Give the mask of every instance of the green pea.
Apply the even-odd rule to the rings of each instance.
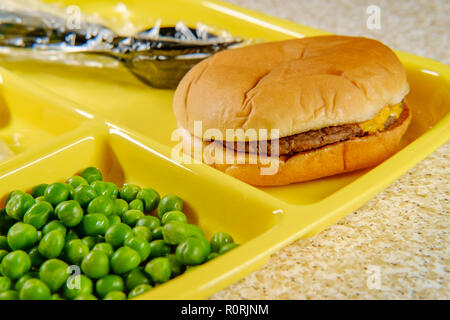
[[[132,184],[127,184],[123,186],[119,193],[121,199],[122,199],[128,202],[129,203],[135,199],[137,199],[136,198],[138,194],[141,189],[139,186]]]
[[[136,199],[142,200],[144,204],[144,208],[145,212],[151,212],[155,209],[156,209],[158,205],[160,200],[160,196],[158,192],[151,188],[144,188],[139,191],[136,197]]]
[[[15,290],[19,292],[22,288],[25,282],[29,280],[30,279],[34,278],[38,278],[38,274],[36,272],[32,271],[24,275],[18,279],[14,287]]]
[[[220,255],[216,252],[211,252],[207,257],[207,259],[205,260],[209,261],[214,259]]]
[[[129,207],[127,202],[125,200],[121,199],[114,199],[114,209],[113,214],[118,216],[121,217],[122,217],[124,213],[128,210]]]
[[[229,234],[221,232],[218,232],[213,235],[210,241],[211,246],[211,250],[218,253],[223,246],[227,244],[232,243],[234,242],[232,237]]]
[[[145,272],[143,267],[138,267],[127,274],[125,282],[127,291],[130,291],[140,284],[150,284],[150,280]]]
[[[47,184],[41,184],[36,186],[32,189],[31,194],[34,198],[37,198],[45,195],[45,192],[46,190],[49,185]]]
[[[171,267],[169,259],[166,257],[159,257],[152,260],[146,264],[145,268],[145,272],[150,276],[154,283],[155,282],[162,283],[166,282],[170,279],[171,273]]]
[[[118,190],[116,185],[112,183],[100,181],[96,181],[91,184],[91,187],[96,191],[97,195],[101,195],[106,196],[112,198],[116,198],[118,194]]]
[[[166,256],[169,260],[171,269],[171,277],[175,277],[181,274],[185,271],[185,266],[180,263],[177,259],[175,254],[169,254]]]
[[[104,214],[96,213],[90,213],[92,214],[88,214],[83,218],[82,223],[82,229],[86,235],[91,236],[100,235],[104,235],[110,226],[108,218]]]
[[[187,223],[187,219],[184,213],[180,211],[170,211],[165,213],[164,213],[161,220],[161,223],[164,225],[170,222],[175,221],[181,222],[183,223]]]
[[[145,215],[147,216],[145,216],[137,221],[136,226],[144,226],[151,230],[153,230],[160,226],[161,224],[159,219],[153,216]]]
[[[97,280],[96,285],[96,291],[99,297],[103,298],[109,293],[115,291],[123,291],[124,289],[124,282],[121,276],[115,275],[110,274]]]
[[[83,243],[85,243],[88,247],[91,250],[94,246],[100,242],[102,242],[102,238],[98,236],[87,236],[83,238],[82,239]]]
[[[101,213],[105,215],[105,216],[109,216],[113,214],[114,212],[114,201],[108,196],[100,195],[92,200],[89,204],[87,208],[87,212],[90,213]]]
[[[38,279],[29,279],[29,280],[25,282],[21,290],[20,291],[19,296],[20,300],[50,300],[51,298],[51,294],[50,290],[46,284],[42,281]]]
[[[111,258],[111,267],[114,273],[121,275],[130,271],[136,268],[140,264],[141,260],[139,253],[133,249],[125,246],[120,248],[115,251]]]
[[[153,240],[150,244],[150,257],[153,258],[165,256],[169,253],[170,253],[171,249],[170,244],[169,244],[163,240]]]
[[[97,250],[93,251],[86,255],[82,262],[81,267],[82,271],[89,277],[94,279],[98,279],[105,276],[109,273],[109,267],[110,265],[108,257],[105,253]]]
[[[19,279],[20,277],[29,272],[31,266],[31,262],[30,258],[27,253],[21,250],[17,250],[9,253],[2,259],[1,266],[2,274],[13,280]]]
[[[137,286],[134,289],[129,292],[128,297],[130,299],[134,298],[152,289],[151,285],[147,284],[141,284]]]
[[[79,203],[82,208],[87,208],[88,204],[95,198],[97,197],[97,194],[93,188],[89,185],[79,185],[73,192],[73,199]]]
[[[32,196],[23,192],[17,191],[9,200],[6,205],[6,214],[12,218],[16,220],[22,220],[26,212],[34,205],[35,201]]]
[[[120,291],[111,291],[102,299],[105,300],[126,300],[127,298],[126,294],[124,292]]]
[[[63,234],[65,235],[67,233],[67,229],[66,228],[60,221],[54,220],[46,224],[42,230],[43,231],[43,235],[45,235],[52,231],[56,231],[55,230],[59,231]]]
[[[102,181],[103,179],[102,173],[101,172],[98,168],[92,167],[88,167],[81,172],[80,176],[84,178],[89,184],[91,184],[96,181]]]
[[[65,245],[65,259],[70,263],[75,265],[79,265],[87,254],[89,253],[89,248],[82,240],[78,239],[74,239],[70,241]]]
[[[5,202],[7,204],[11,198],[18,194],[24,193],[23,191],[19,190],[15,190],[11,192],[7,195]]]
[[[174,245],[178,244],[183,241],[189,237],[203,237],[203,231],[197,226],[177,221],[173,221],[164,225],[163,230],[163,236],[164,240],[170,244]]]
[[[13,290],[8,290],[10,291],[1,292],[0,295],[0,300],[4,301],[5,300],[19,300],[19,296],[18,292]]]
[[[161,219],[164,213],[171,211],[183,211],[184,206],[183,204],[183,200],[177,196],[173,195],[167,195],[163,197],[162,197],[158,205],[158,217]]]
[[[53,207],[55,207],[60,203],[69,199],[69,189],[67,184],[65,184],[57,182],[48,186],[45,192],[44,197],[45,201],[49,202]]]
[[[74,227],[78,225],[82,221],[84,213],[83,210],[78,202],[74,200],[70,200],[62,202],[55,208],[55,212],[57,216],[60,220],[62,224],[63,224],[67,227]]]
[[[137,226],[133,228],[133,233],[135,237],[139,237],[144,239],[148,242],[152,240],[151,232],[147,227],[141,226]]]
[[[69,299],[74,299],[79,296],[86,295],[91,295],[93,291],[93,284],[92,280],[85,275],[78,274],[70,278],[65,284],[63,290],[65,297]]]
[[[144,211],[144,204],[141,200],[137,199],[135,199],[129,203],[129,210],[137,210],[143,213]]]
[[[105,241],[110,244],[114,247],[118,247],[123,246],[124,242],[126,238],[133,235],[133,233],[131,227],[126,224],[122,223],[118,224],[110,227],[107,231],[105,235]]]
[[[53,212],[53,208],[49,202],[45,201],[41,201],[33,205],[25,214],[23,218],[24,223],[29,224],[33,226],[37,229],[41,229],[47,222],[49,218]]]
[[[112,226],[118,224],[120,224],[122,222],[120,217],[116,215],[112,215],[108,217],[108,219],[111,227]]]
[[[6,210],[7,209],[0,209],[0,234],[6,234],[11,226],[18,221],[7,215]]]
[[[85,294],[83,294],[78,296],[73,300],[98,300],[95,296],[91,294],[87,295]]]
[[[158,227],[154,229],[152,229],[152,239],[163,239],[163,227],[161,226],[159,227]]]
[[[129,225],[129,226],[134,227],[139,219],[140,219],[145,216],[144,215],[142,211],[133,209],[131,210],[129,210],[124,213],[122,218],[123,222]]]
[[[208,256],[211,252],[210,243],[204,238],[200,238],[190,237],[185,240],[178,245],[176,249],[176,257],[182,264],[187,265],[197,265],[205,262]]]
[[[118,197],[119,193],[119,189],[117,185],[111,182],[107,182],[108,188],[108,194],[112,199],[116,199]]]
[[[92,252],[93,251],[97,250],[105,253],[108,257],[109,258],[113,255],[114,251],[114,250],[111,244],[106,242],[100,242],[102,243],[98,243],[92,248]]]
[[[219,252],[220,256],[221,255],[237,247],[238,245],[239,244],[232,243],[228,243],[228,244],[223,245]]]
[[[79,176],[74,176],[70,178],[66,181],[67,184],[71,186],[74,190],[81,185],[89,185],[89,184],[83,177]]]
[[[0,238],[0,249],[5,250],[10,250],[10,248],[7,241],[7,237],[1,235]]]
[[[58,230],[55,230],[48,233],[43,237],[39,243],[38,248],[40,254],[45,257],[49,259],[55,258],[59,256],[62,252],[64,248],[65,242],[64,234]]]
[[[52,292],[58,291],[66,282],[69,277],[69,268],[68,264],[61,260],[57,259],[49,259],[40,266],[39,273],[39,278],[49,287]]]
[[[42,263],[46,261],[46,258],[42,256],[39,252],[38,247],[33,247],[28,253],[29,256],[31,261],[32,266],[36,268],[40,267]]]
[[[15,223],[9,230],[7,236],[7,240],[9,247],[13,250],[29,249],[37,242],[38,236],[36,228],[34,226],[20,222]]]
[[[7,277],[0,277],[0,292],[10,291],[12,284],[11,279],[10,279]]]
[[[125,240],[125,246],[129,247],[135,250],[139,255],[141,259],[141,261],[145,261],[148,257],[150,254],[151,249],[150,244],[146,239],[139,237],[130,237]]]
[[[106,195],[108,192],[108,186],[106,182],[102,181],[95,181],[89,185],[95,190],[95,191],[97,195]]]

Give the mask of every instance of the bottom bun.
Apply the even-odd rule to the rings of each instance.
[[[404,110],[396,124],[387,130],[373,134],[336,143],[306,152],[298,153],[288,157],[280,155],[278,169],[274,175],[261,175],[261,168],[268,167],[261,164],[249,164],[248,160],[250,156],[246,153],[244,157],[247,161],[243,164],[218,164],[202,155],[204,162],[240,180],[256,186],[277,186],[312,180],[324,177],[353,171],[374,166],[384,161],[397,151],[402,137],[405,133],[411,120],[411,111],[405,102]],[[222,148],[225,155],[225,148],[217,143],[205,142],[203,146],[203,153],[214,145],[213,149]],[[238,157],[242,157],[241,153]]]

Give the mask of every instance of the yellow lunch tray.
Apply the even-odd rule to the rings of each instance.
[[[28,190],[36,184],[63,180],[88,166],[97,166],[104,172],[105,178],[118,184],[133,183],[155,188],[162,194],[175,193],[185,199],[189,222],[201,225],[208,237],[218,230],[230,233],[241,246],[140,296],[141,299],[199,299],[207,297],[261,266],[273,252],[299,238],[312,236],[356,209],[450,138],[450,67],[428,59],[401,52],[397,52],[407,71],[411,92],[407,97],[413,113],[413,120],[404,138],[399,152],[375,168],[284,187],[256,188],[237,180],[203,164],[184,165],[170,159],[171,148],[178,142],[170,140],[172,131],[176,128],[172,107],[173,91],[153,89],[143,84],[122,67],[118,70],[74,67],[34,62],[0,62],[0,138],[10,145],[17,155],[0,164],[0,195],[3,206],[6,195],[14,189]],[[161,0],[143,1],[121,0],[131,12],[131,21],[143,28],[150,26],[161,16],[163,24],[172,24],[181,20],[192,26],[198,21],[228,31],[237,36],[267,41],[324,34],[324,32],[217,1]],[[67,5],[79,5],[82,11],[89,13],[97,12],[106,18],[119,19],[115,1],[97,0],[66,0]]]

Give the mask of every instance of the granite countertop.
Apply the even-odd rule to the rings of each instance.
[[[450,141],[441,147],[369,202],[337,223],[312,238],[299,240],[274,254],[262,268],[236,283],[212,296],[211,299],[450,299],[450,207],[449,203],[450,187]],[[417,54],[450,64],[449,32],[450,28],[450,2],[445,0],[390,1],[384,0],[338,0],[334,1],[320,0],[227,0],[233,3],[313,27],[341,34],[369,36],[381,40],[393,48]],[[366,28],[367,6],[377,4],[381,10],[381,30],[370,30]]]

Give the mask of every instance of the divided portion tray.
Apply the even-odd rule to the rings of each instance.
[[[450,67],[428,59],[397,52],[407,71],[411,90],[407,98],[413,112],[413,119],[398,153],[377,167],[353,173],[283,187],[255,188],[202,164],[178,164],[170,158],[171,148],[179,142],[171,140],[171,133],[177,128],[172,109],[173,91],[152,89],[139,82],[124,68],[114,71],[70,67],[32,62],[1,62],[2,66],[15,73],[0,68],[0,138],[8,143],[17,155],[0,164],[0,197],[2,206],[8,192],[15,189],[28,190],[38,183],[60,181],[91,165],[98,166],[105,174],[105,178],[119,184],[134,183],[155,188],[162,194],[175,193],[186,199],[188,221],[201,225],[208,236],[217,231],[228,231],[242,246],[145,294],[140,298],[204,298],[236,280],[263,264],[270,254],[298,238],[310,236],[322,230],[361,205],[450,138]],[[278,40],[296,36],[309,36],[326,33],[216,1],[176,0],[135,1],[125,0],[123,2],[132,13],[133,22],[146,28],[162,16],[164,23],[173,23],[181,19],[192,24],[198,21],[225,29],[239,36],[268,40]],[[105,1],[69,0],[66,4],[78,4],[84,12],[97,12],[103,16],[117,19],[114,2]]]

